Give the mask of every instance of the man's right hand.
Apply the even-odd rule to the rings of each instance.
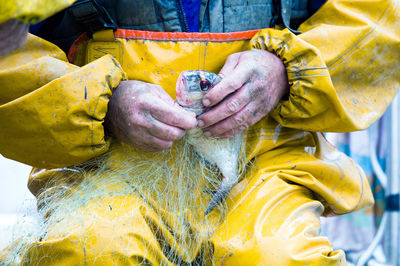
[[[171,147],[174,141],[183,137],[186,130],[196,127],[197,123],[196,117],[194,113],[186,111],[173,100],[160,86],[139,81],[130,80],[128,81],[122,81],[119,86],[115,89],[108,105],[108,110],[105,122],[106,129],[115,137],[135,147],[150,151],[160,151]]]

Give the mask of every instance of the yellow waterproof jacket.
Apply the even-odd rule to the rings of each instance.
[[[173,37],[168,42],[156,41],[152,42],[140,41],[140,32],[132,41],[123,30],[115,32],[113,41],[100,34],[97,39],[76,44],[79,48],[74,60],[80,67],[68,63],[63,53],[55,46],[34,36],[29,36],[27,44],[11,54],[0,58],[0,83],[2,87],[0,94],[0,152],[6,157],[42,168],[51,168],[67,166],[83,162],[108,151],[110,140],[105,135],[102,123],[107,110],[107,104],[112,91],[127,74],[127,79],[137,79],[160,84],[174,97],[175,80],[181,70],[204,68],[209,71],[218,72],[227,56],[231,53],[253,48],[266,49],[278,55],[286,65],[290,86],[290,97],[280,102],[272,112],[256,126],[257,130],[250,129],[248,139],[259,139],[252,144],[257,147],[250,152],[254,155],[288,143],[294,135],[305,134],[300,130],[346,132],[365,128],[378,119],[388,106],[399,88],[400,50],[400,11],[399,2],[394,0],[366,1],[352,1],[338,0],[329,1],[299,28],[302,34],[296,36],[287,30],[264,29],[258,32],[251,38],[247,33],[223,47],[196,34],[192,42]],[[99,48],[106,53],[114,53],[116,60],[109,55],[99,58]],[[221,34],[220,38],[229,39],[229,34]],[[258,140],[269,139],[268,145]]]
[[[30,1],[22,0],[8,0],[6,1],[2,1],[0,7],[0,24],[10,19],[18,19],[26,23],[30,24],[34,24],[46,18],[67,7],[77,0],[28,0]]]

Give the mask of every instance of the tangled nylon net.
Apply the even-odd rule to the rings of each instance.
[[[34,225],[20,224],[14,230],[15,234],[13,243],[0,254],[1,262],[6,265],[31,264],[30,258],[40,261],[37,257],[46,256],[47,261],[52,256],[56,257],[57,253],[34,254],[32,248],[47,240],[67,238],[73,233],[80,236],[79,242],[84,247],[92,224],[101,223],[104,213],[117,209],[114,204],[106,204],[119,196],[126,200],[126,212],[112,219],[119,219],[123,216],[129,219],[137,219],[128,206],[141,206],[141,217],[153,217],[145,221],[152,226],[153,234],[161,248],[163,256],[158,258],[161,265],[180,264],[188,263],[202,265],[212,263],[212,246],[207,241],[224,218],[227,210],[226,202],[217,206],[213,215],[203,215],[214,191],[218,189],[222,178],[218,170],[200,157],[184,138],[169,149],[159,153],[143,152],[120,143],[114,143],[108,153],[83,164],[69,169],[70,176],[65,177],[65,171],[60,172],[60,176],[54,178],[54,184],[49,184],[38,200],[38,211],[40,219]],[[244,176],[246,160],[243,142],[239,162],[240,176]],[[165,236],[165,232],[156,231],[165,227],[172,237]],[[127,242],[126,246],[136,244]]]

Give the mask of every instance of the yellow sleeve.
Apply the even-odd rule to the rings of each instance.
[[[268,29],[260,31],[251,41],[252,48],[265,49],[278,55],[283,61],[286,66],[290,87],[290,94],[288,99],[282,100],[272,112],[271,116],[283,126],[311,131],[321,131],[344,132],[360,130],[368,127],[381,116],[391,102],[400,86],[400,9],[400,1],[394,0],[362,1],[338,0],[331,0],[324,5],[313,16],[300,26],[299,30],[304,33],[296,36],[287,30],[281,30]]]
[[[18,50],[0,58],[0,152],[6,157],[40,168],[50,168],[67,166],[83,162],[108,150],[109,143],[104,134],[103,122],[112,91],[124,77],[124,72],[116,61],[110,56],[105,56],[81,68],[68,63],[64,53],[55,46],[37,37],[30,35],[26,44]]]
[[[16,18],[26,23],[31,24],[35,24],[40,21],[58,12],[67,7],[77,0],[28,0],[2,0],[0,6],[0,24],[10,19]]]

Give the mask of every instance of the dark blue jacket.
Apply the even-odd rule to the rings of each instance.
[[[47,20],[35,34],[57,45],[67,52],[74,40],[83,32],[92,32],[102,27],[109,27],[153,31],[172,31],[177,32],[188,31],[188,27],[180,0],[79,0],[71,7]],[[316,2],[325,2],[321,0],[202,0],[200,9],[199,24],[200,32],[232,32],[273,27],[278,24],[295,29],[310,16],[312,7],[309,3]]]

